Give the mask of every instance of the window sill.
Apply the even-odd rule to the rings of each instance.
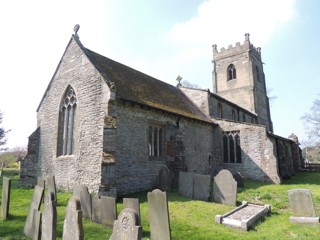
[[[73,155],[63,155],[55,158],[57,159],[55,160],[73,160],[75,156]]]

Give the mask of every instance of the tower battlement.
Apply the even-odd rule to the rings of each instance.
[[[254,47],[253,44],[250,43],[250,35],[251,34],[247,33],[245,35],[245,40],[243,44],[241,46],[240,42],[237,42],[234,47],[232,44],[228,46],[227,50],[225,47],[220,48],[220,51],[218,51],[216,43],[212,45],[213,49],[213,59],[220,59],[224,58],[229,57],[232,55],[241,54],[245,52],[251,51],[258,59],[261,59],[261,48],[259,47]]]

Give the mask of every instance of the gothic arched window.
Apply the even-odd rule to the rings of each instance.
[[[236,69],[234,65],[232,64],[230,64],[227,69],[227,80],[231,80],[236,78]]]
[[[235,131],[233,132],[224,132],[223,139],[223,162],[226,163],[240,163],[242,162],[241,157],[241,151],[240,138],[239,131]]]
[[[59,116],[58,130],[57,151],[57,156],[68,155],[72,155],[74,152],[74,144],[75,140],[74,138],[76,114],[77,102],[77,98],[75,92],[71,86],[69,86],[66,91],[61,101],[60,105]]]

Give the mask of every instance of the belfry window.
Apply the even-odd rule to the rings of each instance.
[[[157,125],[150,125],[149,128],[149,145],[148,143],[149,149],[149,156],[154,157],[159,157],[163,156],[163,150],[164,134],[164,130],[163,126]]]
[[[237,131],[234,131],[230,132],[224,132],[223,139],[223,159],[224,163],[241,163],[241,152],[240,139],[239,132]]]
[[[234,65],[232,64],[230,64],[227,69],[227,80],[237,79],[236,78],[236,69]]]
[[[76,114],[77,104],[77,98],[73,89],[70,85],[66,91],[64,95],[60,104],[59,118],[58,129],[57,155],[57,156],[70,155],[74,154],[74,144],[75,140],[74,138]]]

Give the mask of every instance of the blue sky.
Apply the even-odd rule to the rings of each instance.
[[[208,1],[196,0],[181,1],[167,0],[138,0],[72,1],[13,0],[0,2],[1,55],[0,62],[0,110],[4,112],[3,127],[13,130],[8,134],[8,147],[22,146],[27,144],[28,136],[37,128],[36,109],[67,45],[76,23],[80,24],[79,37],[84,46],[103,55],[176,86],[175,78],[179,75],[190,82],[198,84],[200,87],[212,90],[211,74],[212,70],[212,44],[217,44],[219,48],[244,41],[244,33],[249,32],[251,42],[257,47],[261,47],[267,86],[271,90],[270,95],[277,98],[271,102],[271,112],[275,133],[285,137],[295,132],[301,141],[306,139],[305,132],[301,118],[310,108],[320,92],[318,86],[320,63],[319,53],[320,26],[320,0],[212,0]]]

